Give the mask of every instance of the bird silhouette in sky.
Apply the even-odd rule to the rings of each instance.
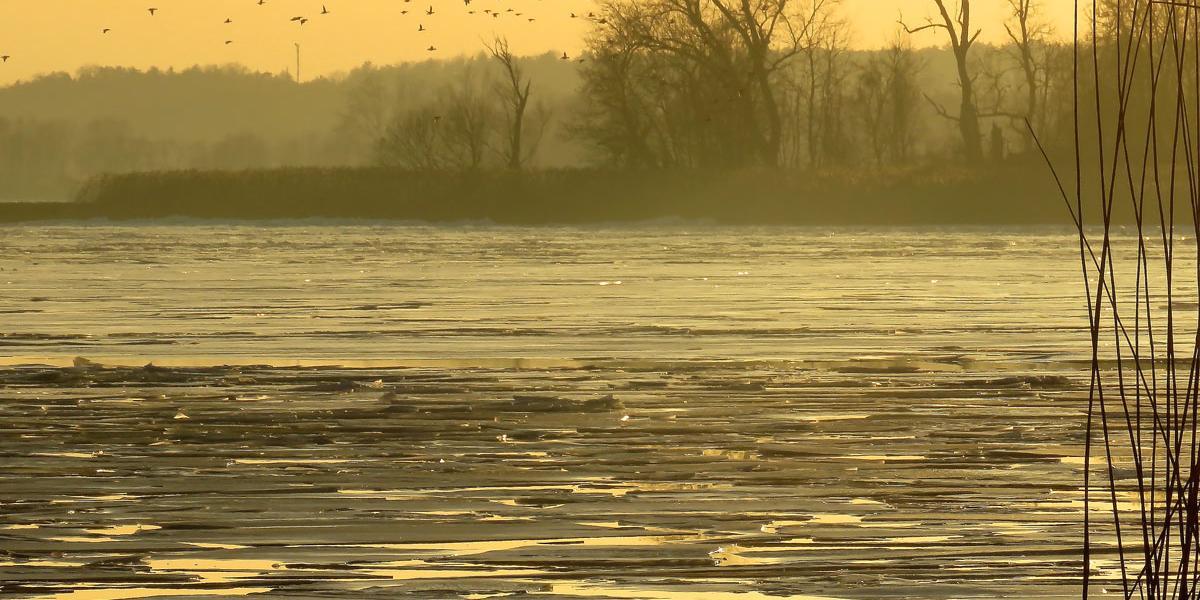
[[[415,4],[414,0],[401,0],[399,14],[402,18],[420,14],[426,22],[418,22],[417,32],[423,33],[446,28],[441,21],[448,12],[455,12],[472,19],[485,18],[489,21],[503,18],[506,23],[521,23],[530,28],[545,15],[533,16],[522,11],[527,7],[535,5],[535,0],[491,0],[509,5],[502,8],[478,8],[481,3],[474,0],[461,0],[461,8],[453,9],[458,0],[428,0],[426,9],[408,10]],[[564,11],[560,17],[585,19],[594,23],[603,23],[603,19],[592,13]],[[211,15],[222,20],[223,24],[232,26],[235,22],[245,24],[244,20],[234,13],[223,16]],[[289,21],[303,27],[311,20],[302,15],[289,17]],[[335,19],[327,1],[320,4],[320,15]],[[246,5],[266,6],[270,0],[247,0]],[[160,7],[152,6],[144,9],[150,17],[156,17]],[[101,27],[101,35],[118,35],[112,27]],[[234,39],[219,38],[213,42],[223,41],[225,45],[233,45]],[[428,44],[426,52],[434,52],[439,49],[436,44]],[[564,62],[575,60],[564,51],[561,57]],[[586,0],[560,0],[565,3],[583,2]],[[353,11],[363,10],[356,5],[350,5]],[[8,62],[10,57],[5,55],[2,62]],[[163,24],[174,22],[170,19]],[[322,19],[321,24],[328,22]]]

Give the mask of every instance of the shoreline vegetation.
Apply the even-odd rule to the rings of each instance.
[[[341,168],[291,168],[233,171],[190,170],[104,175],[88,181],[73,202],[0,203],[0,223],[102,219],[120,221],[177,218],[263,220],[324,218],[438,222],[482,221],[520,225],[580,224],[675,219],[706,221],[722,224],[857,225],[1066,225],[1070,220],[1049,177],[1037,172],[1042,166],[1015,162],[1000,169],[902,169],[878,171],[868,176],[853,170],[812,173],[750,169],[740,171],[573,169],[530,171],[423,171],[381,167]]]
[[[853,21],[835,0],[784,0],[762,3],[749,13],[719,10],[719,1],[599,0],[579,52],[516,55],[503,35],[483,42],[477,55],[360,68],[307,81],[233,65],[170,70],[98,67],[47,75],[0,89],[0,199],[68,200],[85,187],[86,206],[5,207],[4,215],[95,215],[119,218],[173,214],[249,217],[327,215],[426,220],[490,219],[502,222],[568,222],[678,217],[734,222],[837,223],[983,223],[1068,223],[1040,158],[1073,155],[1073,66],[1117,73],[1121,64],[1080,53],[1050,33],[1038,3],[1013,0],[1004,22],[972,23],[967,0],[932,22],[903,24],[873,49],[852,47]],[[1010,39],[989,44],[952,33],[980,31],[1007,27]],[[1120,41],[1106,25],[1095,32],[1106,47]],[[203,190],[218,207],[199,207],[193,198]],[[1121,6],[1116,0],[1102,0],[1105,16]],[[331,201],[329,208],[309,205],[321,193]],[[463,182],[446,182],[448,172],[463,176]],[[1115,107],[1102,105],[1094,110],[1108,116]],[[519,214],[495,214],[497,204]]]
[[[1080,82],[1079,72],[1121,73],[1125,5],[1118,0],[1096,2],[1088,50],[1054,37],[1037,2],[1009,0],[1011,13],[1001,24],[1010,39],[998,45],[977,42],[982,23],[971,21],[970,1],[936,2],[942,19],[899,25],[894,38],[871,50],[848,46],[851,25],[837,2],[767,1],[751,12],[721,10],[722,3],[657,0],[602,0],[588,17],[592,26],[578,54],[517,56],[503,36],[485,42],[478,56],[380,67],[368,64],[344,76],[307,81],[231,67],[169,71],[99,68],[41,78],[0,89],[0,198],[76,199],[64,204],[0,205],[0,221],[185,218],[259,220],[324,218],[440,222],[487,221],[503,224],[599,223],[678,219],[734,224],[858,225],[1070,225],[1066,195],[1044,164],[1080,164],[1083,193],[1104,193],[1106,154],[1089,144],[1078,146],[1078,124],[1153,109],[1162,100],[1136,87],[1119,103],[1103,100],[1122,90],[1111,77]],[[1131,224],[1134,186],[1112,191],[1118,204],[1112,223]],[[1121,140],[1135,146],[1171,132],[1161,120],[1154,130],[1122,131]],[[913,39],[939,36],[947,46],[918,50]],[[1166,169],[1176,156],[1153,155],[1144,164]],[[178,105],[201,107],[189,119],[178,119]],[[1082,215],[1087,223],[1101,222],[1101,209]],[[1187,194],[1187,182],[1179,179],[1171,193]],[[1180,96],[1196,101],[1191,87]],[[1090,94],[1102,101],[1079,103]]]
[[[519,57],[502,35],[485,41],[476,56],[379,66],[367,64],[347,74],[307,81],[233,67],[198,67],[182,71],[97,68],[39,78],[0,89],[0,198],[77,199],[67,204],[0,205],[0,222],[85,219],[136,220],[167,218],[278,220],[319,218],[515,224],[603,223],[681,219],[733,224],[857,225],[1070,225],[1070,212],[1042,157],[1067,165],[1076,154],[1076,124],[1154,105],[1154,98],[1135,90],[1124,103],[1079,104],[1076,98],[1117,92],[1111,77],[1079,83],[1077,72],[1122,73],[1122,2],[1099,0],[1092,32],[1094,53],[1053,36],[1038,2],[1012,0],[1004,22],[971,22],[970,0],[936,1],[942,19],[898,24],[896,35],[871,50],[851,48],[852,23],[836,1],[766,1],[750,12],[722,10],[718,1],[600,0],[580,52]],[[1087,146],[1080,157],[1083,185],[1103,187],[1103,159]],[[977,41],[982,27],[1006,29],[1008,40],[990,44]],[[1126,132],[1122,141],[1139,143],[1156,131]],[[1133,224],[1132,215],[1113,214],[1116,224]],[[918,48],[931,39],[943,41],[939,48]],[[1160,169],[1174,157],[1154,156]],[[1099,223],[1100,210],[1084,218]]]

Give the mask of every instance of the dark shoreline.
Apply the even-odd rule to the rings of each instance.
[[[260,221],[269,220],[333,219],[445,223],[474,222],[519,225],[624,223],[674,219],[736,225],[1070,225],[1070,216],[1043,165],[1013,165],[982,171],[901,171],[865,176],[857,172],[804,173],[751,171],[746,172],[561,170],[520,174],[500,172],[420,172],[375,168],[303,168],[248,171],[178,171],[101,176],[85,185],[74,202],[0,202],[0,223],[94,220],[124,221],[181,218]]]

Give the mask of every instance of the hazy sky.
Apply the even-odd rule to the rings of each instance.
[[[365,62],[390,63],[478,52],[482,41],[498,34],[509,37],[517,53],[576,52],[589,25],[584,19],[571,19],[570,13],[585,14],[592,6],[592,0],[472,0],[469,7],[461,0],[313,0],[268,0],[261,6],[254,0],[0,0],[0,55],[11,55],[9,62],[0,65],[0,86],[47,71],[76,69],[85,65],[184,67],[196,64],[242,63],[254,69],[276,72],[293,68],[296,42],[301,44],[303,73],[306,78],[350,69]],[[844,0],[843,14],[852,24],[856,46],[874,48],[893,35],[899,14],[916,24],[932,14],[932,0]],[[1006,0],[975,0],[977,20],[985,28],[984,39],[998,40],[1004,33],[995,20],[1005,15]],[[1068,0],[1044,0],[1048,19],[1065,33],[1069,28],[1072,3]],[[922,44],[943,44],[943,35],[927,31],[916,38]],[[310,19],[304,26],[289,20],[297,15]],[[484,14],[485,8],[502,13],[498,19]],[[153,18],[146,10],[152,6],[159,9]],[[323,3],[331,14],[320,15]]]

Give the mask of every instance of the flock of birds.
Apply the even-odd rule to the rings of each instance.
[[[523,11],[510,7],[500,10],[488,8],[478,9],[473,6],[474,0],[453,0],[462,3],[462,9],[468,15],[475,15],[497,19],[504,17],[523,20],[529,23],[537,22],[537,17],[527,14]],[[431,2],[426,9],[404,9],[399,12],[403,15],[415,14],[429,19],[445,11],[436,8]],[[581,13],[569,12],[569,19],[584,19],[603,25],[604,19],[591,12]],[[310,22],[310,17],[305,15],[290,16],[289,21],[302,28]],[[321,10],[312,18],[328,18],[335,13],[322,3]],[[162,11],[157,7],[149,7],[145,9],[149,17],[155,17]],[[421,33],[430,32],[423,20],[417,23],[416,32]],[[7,64],[13,57],[8,54],[0,54],[0,64]],[[104,27],[99,30],[102,35],[113,34],[114,28]],[[270,0],[250,0],[260,7],[267,5]],[[223,23],[227,25],[234,25],[234,20],[230,17],[225,17]],[[431,53],[438,51],[436,45],[430,44],[426,51]],[[224,39],[224,45],[234,45],[235,39]],[[565,51],[561,57],[563,61],[572,59]],[[404,4],[412,4],[413,0],[400,0]],[[517,0],[498,0],[512,2]],[[583,63],[583,58],[577,60]]]

